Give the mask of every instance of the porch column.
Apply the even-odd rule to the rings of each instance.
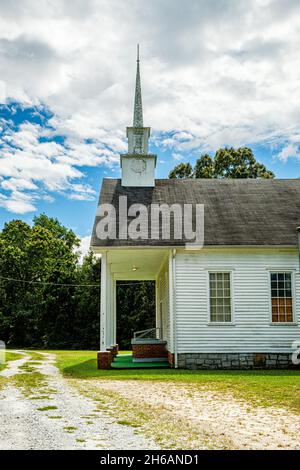
[[[114,331],[114,280],[112,275],[110,266],[108,264],[107,269],[107,297],[108,295],[107,302],[107,319],[106,317],[107,325],[107,346],[111,346],[116,343],[115,342],[114,337],[115,336]]]
[[[113,307],[113,326],[112,343],[114,346],[117,342],[117,333],[116,335],[117,319],[116,317],[117,313],[117,306],[116,287],[116,281],[117,280],[113,279],[113,291],[112,295]]]
[[[107,252],[103,252],[101,259],[101,293],[100,316],[100,350],[105,352],[107,345]]]
[[[176,313],[175,290],[175,262],[176,250],[169,250],[168,268],[169,270],[169,305],[170,327],[170,340],[169,351],[174,354],[174,366],[177,367],[177,332]]]
[[[158,279],[159,281],[159,276],[157,276],[155,280],[155,311],[156,315],[155,316],[155,324],[156,328],[160,328],[161,325],[160,324],[159,299],[159,295],[158,288],[159,284]],[[156,337],[159,338],[159,334],[161,333],[158,329],[156,332]]]
[[[102,254],[101,263],[101,300],[100,323],[100,350],[105,351],[107,347],[112,346],[115,342],[115,334],[114,303],[115,287],[114,289],[115,282],[112,275],[109,263],[107,257],[107,252]]]

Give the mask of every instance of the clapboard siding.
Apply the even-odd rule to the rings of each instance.
[[[184,252],[176,254],[175,289],[176,321],[177,353],[199,352],[290,352],[293,341],[300,338],[300,281],[297,250],[258,250],[236,251],[232,249],[223,252],[203,250],[199,252]],[[293,270],[294,290],[294,319],[299,325],[271,325],[269,268],[275,271]],[[231,271],[232,275],[233,317],[233,325],[209,325],[209,305],[208,274],[210,270]]]

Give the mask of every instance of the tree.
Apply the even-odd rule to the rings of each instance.
[[[257,162],[253,154],[252,150],[246,147],[242,147],[237,149],[231,148],[221,148],[216,152],[214,160],[214,175],[218,178],[274,178],[273,172],[269,170],[261,163]]]
[[[189,163],[181,163],[178,165],[170,172],[169,177],[170,178],[177,178],[181,179],[186,178],[191,178],[193,174],[193,170],[191,164]]]
[[[100,294],[101,260],[89,251],[80,266],[76,252],[79,242],[74,232],[61,225],[57,219],[49,218],[43,214],[35,218],[31,226],[19,220],[14,220],[6,224],[0,235],[0,339],[5,341],[9,346],[63,349],[98,349],[100,340]],[[127,285],[117,285],[118,340],[122,347],[129,348],[133,332],[155,326],[155,286],[153,282],[131,282]]]
[[[78,267],[77,281],[79,285],[75,290],[74,297],[73,333],[74,338],[72,348],[77,349],[98,349],[100,341],[100,297],[101,259],[95,257],[91,251],[90,251],[83,261],[82,265]]]
[[[193,174],[195,178],[213,178],[214,176],[214,164],[213,160],[208,154],[204,154],[197,160],[195,165],[194,172]]]
[[[90,252],[85,256],[82,265],[78,264],[78,256],[75,249],[80,243],[74,232],[61,225],[57,219],[49,218],[44,213],[34,219],[32,226],[16,219],[6,224],[0,235],[0,338],[11,346],[67,349],[95,349],[99,348],[100,324],[100,292],[101,260]],[[121,285],[117,287],[118,297],[118,339],[123,347],[129,348],[133,331],[155,326],[155,287],[153,282],[136,283],[130,282],[128,286]]]
[[[73,232],[60,224],[57,219],[49,218],[44,214],[34,219],[32,227],[19,220],[14,220],[6,224],[0,235],[0,329],[1,339],[12,345],[23,347],[47,347],[51,348],[98,347],[99,341],[100,262],[90,253],[85,259],[82,265],[78,265],[78,254],[74,251],[79,245],[79,240]]]
[[[117,340],[121,348],[127,349],[131,348],[131,341],[134,332],[155,327],[155,283],[152,281],[139,282],[131,281],[126,282],[120,281],[117,285]]]
[[[222,148],[218,150],[213,158],[206,154],[202,155],[196,162],[194,170],[189,163],[182,163],[176,166],[169,174],[169,178],[274,178],[274,173],[266,168],[265,166],[257,161],[254,156],[252,150],[246,147],[241,147],[237,149],[232,148]]]

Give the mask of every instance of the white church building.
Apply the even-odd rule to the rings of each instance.
[[[109,358],[107,349],[116,344],[116,282],[153,280],[156,284],[156,329],[135,334],[133,340],[133,356],[135,361],[168,360],[171,367],[198,369],[245,368],[275,368],[298,367],[295,362],[295,349],[300,346],[300,288],[298,228],[300,224],[300,179],[155,179],[156,155],[149,153],[150,127],[144,127],[143,118],[139,60],[138,56],[133,126],[127,128],[128,153],[120,156],[122,179],[105,178],[102,184],[91,244],[93,251],[101,255],[101,335],[100,354]],[[200,243],[187,243],[187,238],[180,235],[176,227],[181,208],[183,213],[187,204],[202,207],[202,238]],[[174,207],[169,214],[158,219],[171,226],[169,236],[162,236],[163,227],[153,227],[152,209]],[[108,217],[116,219],[108,224]],[[105,236],[102,228],[108,226]]]

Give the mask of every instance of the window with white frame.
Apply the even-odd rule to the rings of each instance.
[[[277,323],[288,323],[293,321],[293,310],[292,287],[292,277],[291,273],[277,272],[273,272],[270,274],[271,278],[271,288],[272,310],[272,322]]]
[[[231,301],[231,277],[229,272],[225,272],[215,273],[211,272],[209,275],[210,301],[210,322],[232,322]]]

